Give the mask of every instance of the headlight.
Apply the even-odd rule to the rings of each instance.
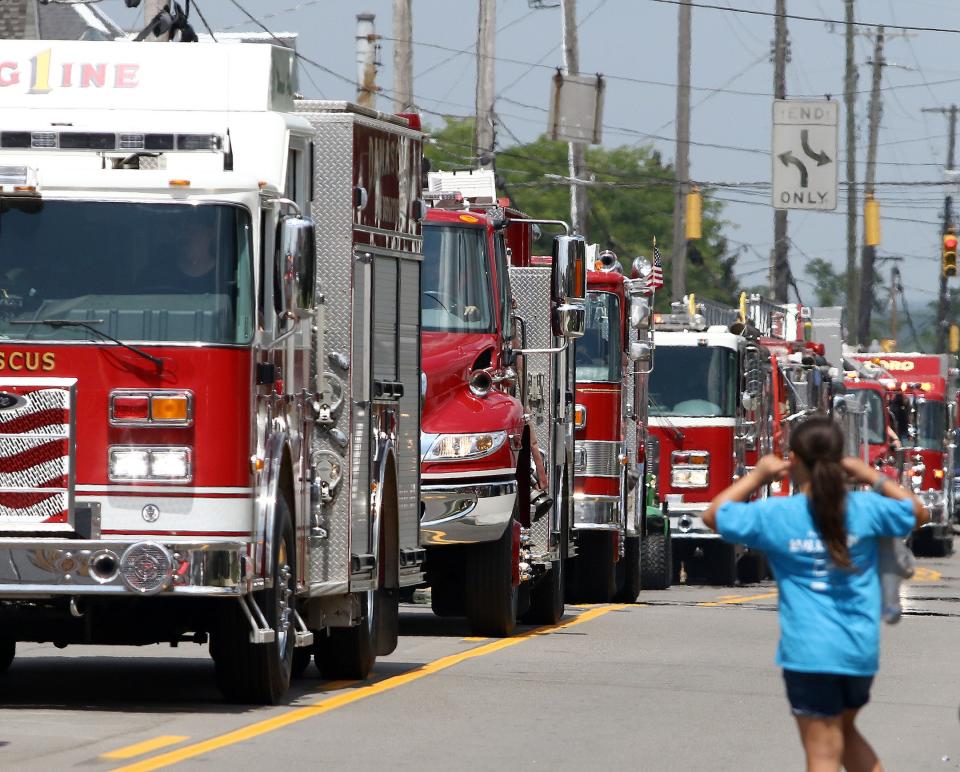
[[[507,436],[505,431],[470,434],[442,434],[437,437],[424,457],[424,461],[456,460],[479,458],[492,454],[503,446]]]
[[[180,447],[157,447],[151,448],[114,446],[109,449],[108,467],[110,481],[152,481],[189,482],[192,478],[192,453],[190,448]]]
[[[671,471],[671,487],[690,488],[704,488],[709,486],[709,468],[703,467],[674,467]]]

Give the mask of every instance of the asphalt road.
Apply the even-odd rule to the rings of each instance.
[[[198,646],[131,648],[19,646],[17,660],[0,682],[0,768],[17,770],[202,768],[206,770],[271,769],[411,770],[532,768],[549,769],[738,770],[800,769],[802,756],[773,657],[777,633],[775,586],[768,583],[725,589],[683,586],[643,595],[639,605],[572,607],[557,628],[524,629],[508,640],[469,639],[461,621],[436,619],[424,606],[404,606],[399,650],[379,663],[370,682],[323,682],[312,667],[291,692],[289,704],[271,708],[247,708],[221,704],[205,648]],[[890,771],[960,769],[960,556],[942,560],[923,560],[918,576],[904,590],[907,615],[899,625],[885,628],[881,671],[861,723]]]

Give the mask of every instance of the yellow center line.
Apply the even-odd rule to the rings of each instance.
[[[518,634],[510,638],[502,639],[427,663],[420,668],[336,695],[307,706],[286,711],[271,718],[256,722],[224,734],[146,759],[118,769],[113,772],[145,772],[158,769],[251,739],[421,679],[468,660],[484,656],[519,644],[529,639],[550,634],[597,618],[611,612],[627,608],[629,604],[612,604],[587,610],[568,620],[555,625],[536,628]]]
[[[777,597],[778,593],[775,589],[774,591],[748,596],[733,597],[729,596],[721,596],[726,599],[709,602],[698,603],[697,606],[710,607],[726,605],[735,605],[757,600],[767,599]]]
[[[120,760],[132,758],[172,745],[180,743],[189,739],[189,736],[160,736],[138,743],[127,746],[102,754],[99,758],[107,760]]]

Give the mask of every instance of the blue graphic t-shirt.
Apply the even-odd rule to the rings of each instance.
[[[728,502],[717,511],[717,530],[725,540],[765,551],[776,578],[779,592],[781,637],[776,660],[778,665],[789,670],[863,676],[872,675],[878,670],[881,593],[877,564],[877,536],[906,536],[915,525],[912,501],[889,499],[873,492],[856,492],[847,494],[846,525],[853,570],[837,569],[832,563],[815,525],[806,495],[769,499],[748,503]]]

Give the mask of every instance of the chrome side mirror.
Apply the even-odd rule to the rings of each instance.
[[[586,319],[586,311],[583,303],[563,303],[556,307],[553,317],[555,332],[558,336],[568,339],[574,339],[582,337],[585,333]]]
[[[296,216],[282,218],[280,227],[279,250],[276,268],[278,280],[274,283],[280,294],[276,304],[278,316],[283,320],[295,319],[300,311],[308,311],[312,309],[316,301],[315,264],[315,243],[314,224],[310,219]]]

